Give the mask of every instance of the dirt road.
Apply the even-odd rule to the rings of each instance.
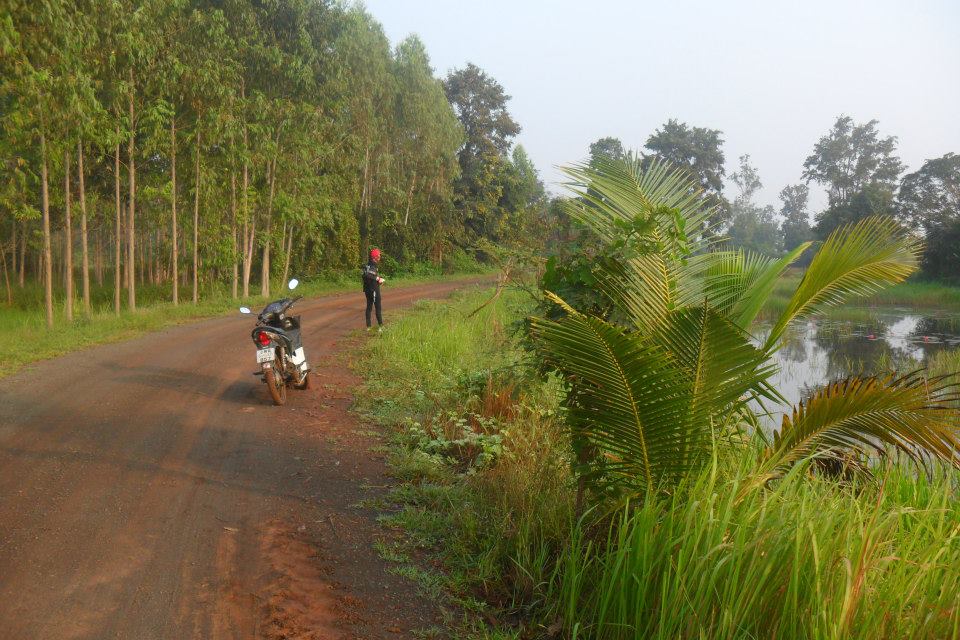
[[[357,293],[301,302],[305,348],[317,371],[313,391],[290,392],[286,407],[272,407],[255,370],[250,317],[222,318],[174,328],[128,342],[99,347],[41,363],[0,382],[0,636],[3,640],[296,638],[300,639],[407,638],[413,629],[436,625],[436,608],[413,595],[414,587],[389,572],[370,547],[380,532],[371,512],[356,505],[386,486],[383,463],[368,451],[372,442],[348,412],[356,379],[345,365],[342,343],[362,322],[363,297]],[[420,298],[444,296],[465,284],[452,282],[385,291],[386,313]]]

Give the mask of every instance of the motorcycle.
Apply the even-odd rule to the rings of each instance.
[[[270,303],[257,316],[257,323],[250,336],[257,348],[256,359],[261,368],[253,375],[260,376],[267,387],[274,405],[283,405],[286,401],[288,385],[300,390],[311,389],[310,367],[307,363],[302,343],[300,325],[300,316],[288,316],[289,309],[303,296],[297,296],[292,298],[284,298]],[[292,279],[288,284],[289,290],[294,290],[299,284],[298,280]],[[248,307],[240,307],[240,313],[249,315],[253,313]]]

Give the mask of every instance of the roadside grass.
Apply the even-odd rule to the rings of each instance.
[[[540,376],[514,326],[530,309],[520,294],[508,293],[471,316],[490,295],[477,290],[444,302],[426,302],[403,314],[382,337],[368,341],[358,366],[367,379],[358,409],[390,429],[388,460],[399,483],[382,506],[382,525],[402,532],[401,538],[378,550],[430,596],[448,604],[448,623],[458,637],[497,639],[783,638],[787,639],[960,638],[960,473],[936,469],[928,476],[888,460],[871,482],[845,483],[812,475],[804,465],[773,485],[743,492],[757,461],[752,453],[737,459],[719,447],[710,464],[674,492],[605,512],[575,513],[576,493],[556,381]]]
[[[137,291],[138,308],[133,313],[126,308],[126,292],[122,297],[123,308],[118,316],[113,312],[113,286],[93,287],[91,291],[92,312],[89,318],[85,317],[79,300],[74,303],[74,321],[68,322],[65,317],[65,305],[61,291],[55,301],[55,324],[52,330],[46,329],[42,286],[32,285],[17,290],[13,306],[0,306],[0,377],[12,374],[27,364],[100,344],[125,340],[170,326],[233,313],[243,304],[256,308],[269,300],[258,295],[240,300],[231,299],[229,288],[205,288],[197,305],[191,303],[192,289],[180,288],[180,305],[174,306],[170,300],[170,286],[140,286]],[[359,278],[350,274],[329,274],[322,277],[304,279],[296,294],[311,297],[333,293],[359,290]],[[468,276],[428,275],[399,276],[390,280],[392,286],[408,285]],[[274,288],[270,300],[287,295],[286,288]]]

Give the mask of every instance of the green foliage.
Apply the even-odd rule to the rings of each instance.
[[[897,139],[892,136],[881,138],[877,129],[878,121],[872,120],[864,124],[857,124],[848,116],[839,116],[829,133],[818,141],[813,152],[804,163],[803,179],[816,182],[827,188],[831,207],[848,203],[857,194],[872,184],[889,192],[894,190],[898,178],[903,171],[903,165],[895,154]]]
[[[773,256],[779,254],[781,242],[781,233],[779,225],[775,219],[773,208],[769,206],[762,207],[754,202],[754,197],[762,186],[757,169],[750,164],[749,154],[740,157],[740,168],[730,176],[739,189],[740,193],[731,205],[731,223],[726,233],[732,246],[748,251]]]
[[[834,232],[819,250],[762,345],[753,344],[747,330],[775,288],[775,281],[807,246],[803,244],[779,262],[735,251],[713,251],[701,235],[693,234],[703,216],[689,184],[655,165],[647,173],[634,161],[569,168],[573,190],[582,203],[576,214],[611,252],[592,266],[600,288],[624,318],[589,315],[547,292],[564,313],[560,319],[531,318],[531,332],[545,359],[566,381],[568,389],[565,405],[581,482],[595,490],[597,500],[612,491],[647,495],[665,486],[673,486],[707,460],[710,444],[755,423],[751,402],[780,404],[780,396],[768,383],[773,370],[767,362],[790,322],[854,296],[865,296],[903,280],[916,270],[920,245],[889,218],[869,218]],[[892,379],[853,379],[824,393],[815,406],[797,408],[776,435],[768,456],[779,474],[807,456],[835,457],[864,455],[881,442],[916,459],[925,455],[960,465],[955,438],[956,416],[951,387],[927,383],[915,376]],[[759,479],[767,477],[774,469],[757,469]]]
[[[716,228],[724,225],[729,219],[729,204],[722,194],[723,178],[725,174],[722,131],[700,127],[691,127],[674,119],[670,120],[648,137],[645,147],[655,157],[685,171],[689,180],[701,190],[712,209],[711,226]]]
[[[798,246],[813,239],[813,234],[809,223],[810,217],[807,208],[809,189],[807,185],[800,184],[785,186],[780,192],[779,197],[782,203],[780,214],[783,218],[782,227],[782,250],[791,251]]]
[[[590,145],[589,152],[591,162],[595,162],[599,160],[622,160],[626,158],[627,154],[620,139],[613,137],[605,137],[599,139]]]
[[[833,481],[805,477],[800,468],[766,491],[749,491],[753,478],[749,455],[740,464],[724,465],[715,455],[710,465],[689,479],[671,495],[627,506],[597,532],[582,523],[572,528],[569,544],[557,568],[554,583],[548,585],[550,610],[542,617],[556,621],[568,636],[606,640],[696,638],[778,638],[791,639],[960,638],[960,613],[954,598],[960,584],[958,532],[960,513],[956,507],[955,476],[916,477],[912,470],[896,467],[883,471],[878,487],[838,488]]]
[[[960,192],[960,155],[949,153],[941,157],[926,161],[919,170],[907,175],[903,178],[897,198],[897,211],[904,221],[923,229],[926,237],[926,249],[923,261],[924,274],[933,278],[957,280],[960,270]]]
[[[854,224],[866,218],[879,215],[888,216],[894,213],[893,202],[893,192],[885,187],[878,185],[869,185],[853,195],[848,201],[840,202],[829,207],[815,216],[814,234],[822,241],[841,226]]]
[[[767,444],[758,438],[732,448],[736,440],[717,439],[699,469],[687,475],[670,493],[649,495],[606,517],[599,509],[577,516],[568,437],[551,403],[557,390],[552,379],[524,382],[525,395],[510,395],[522,409],[501,421],[502,449],[494,462],[471,470],[455,455],[433,455],[425,452],[450,423],[449,415],[465,416],[477,411],[483,397],[527,376],[518,374],[527,356],[497,328],[528,309],[511,291],[476,315],[470,315],[490,294],[481,291],[446,303],[429,303],[401,318],[383,338],[369,341],[361,366],[370,386],[362,396],[364,408],[396,431],[388,459],[401,483],[384,505],[384,525],[403,531],[402,539],[380,550],[431,597],[460,607],[461,614],[447,622],[456,638],[568,637],[610,639],[699,637],[704,638],[957,638],[960,620],[954,597],[960,586],[956,473],[917,474],[915,468],[894,463],[877,469],[876,482],[842,484],[816,473],[817,465],[795,464],[778,481],[758,487],[758,461],[769,460]],[[434,433],[428,438],[407,436],[411,418]],[[791,294],[800,280],[792,275],[780,288]],[[955,362],[942,362],[943,371],[956,371]],[[701,318],[696,308],[686,312],[690,318]]]
[[[66,273],[63,156],[84,145],[89,237],[87,263],[95,246],[101,262],[134,262],[136,286],[171,282],[174,270],[198,278],[197,292],[258,280],[264,293],[287,272],[316,273],[354,268],[370,246],[379,246],[404,265],[449,270],[464,264],[463,252],[481,241],[517,240],[544,202],[543,190],[530,159],[518,148],[510,159],[511,138],[520,130],[506,110],[507,97],[496,81],[474,66],[444,81],[434,75],[424,43],[412,36],[392,47],[382,28],[361,5],[300,0],[208,2],[167,1],[94,3],[44,0],[41,4],[15,1],[0,21],[0,109],[5,114],[0,125],[0,257],[20,263],[25,252],[27,278],[38,279],[38,241],[41,182],[50,190],[49,240],[55,271]],[[485,127],[457,119],[481,103],[490,106]],[[76,198],[80,176],[66,176]],[[29,236],[32,241],[15,248],[12,240]],[[466,182],[461,181],[461,164],[469,169]],[[78,259],[82,248],[70,245]]]

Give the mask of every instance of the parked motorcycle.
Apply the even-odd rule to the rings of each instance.
[[[300,325],[300,316],[288,316],[289,309],[303,296],[297,296],[292,298],[284,298],[270,303],[257,316],[257,322],[251,336],[257,348],[256,359],[261,369],[253,375],[261,376],[275,405],[283,405],[286,401],[288,385],[298,389],[311,389],[310,368],[306,360],[302,344]],[[299,285],[298,280],[294,279],[287,284],[291,291]],[[249,308],[241,307],[240,312],[244,314],[253,314]]]

